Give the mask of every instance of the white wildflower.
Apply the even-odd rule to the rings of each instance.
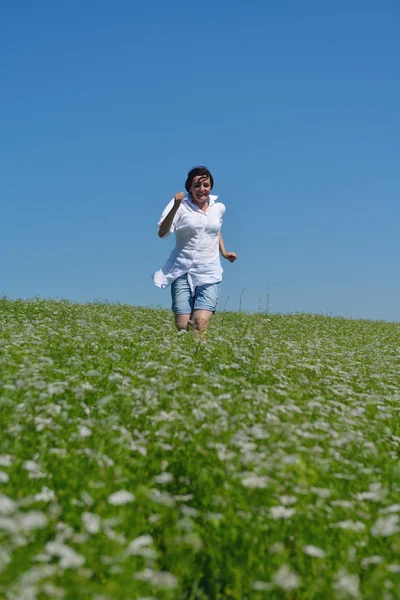
[[[23,463],[23,468],[30,472],[39,470],[39,466],[37,462],[33,460],[28,460]]]
[[[172,474],[168,472],[164,472],[159,475],[153,477],[152,481],[158,484],[164,484],[172,482],[174,478]]]
[[[283,495],[279,497],[279,499],[282,505],[286,505],[284,506],[295,504],[297,501],[298,500],[296,496],[284,495]]]
[[[331,502],[332,507],[333,506],[338,506],[344,508],[352,509],[354,506],[353,502],[346,500],[335,500]]]
[[[154,502],[160,504],[172,507],[173,506],[175,505],[175,500],[173,496],[165,492],[161,492],[156,488],[155,488],[150,492],[149,497],[149,499]]]
[[[13,518],[5,517],[0,516],[0,531],[6,531],[10,533],[16,533],[18,529],[15,521]]]
[[[258,581],[253,581],[251,585],[252,589],[256,591],[267,591],[271,590],[272,585],[269,583],[262,581],[260,581],[256,580]]]
[[[81,385],[81,389],[84,390],[90,391],[94,389],[93,385],[88,382],[83,382],[79,385]]]
[[[313,492],[321,498],[329,498],[331,495],[331,491],[327,488],[311,487],[311,491]]]
[[[344,599],[349,598],[357,600],[357,599],[361,598],[361,594],[359,588],[360,581],[358,575],[348,573],[345,569],[341,568],[336,576],[333,587],[339,597]]]
[[[3,494],[0,494],[0,514],[4,514],[6,515],[12,513],[16,508],[14,501],[13,501],[7,496]]]
[[[82,521],[85,528],[87,532],[91,534],[95,534],[99,532],[101,523],[101,520],[99,516],[93,513],[88,512],[84,512],[81,516]]]
[[[127,541],[124,535],[120,533],[113,530],[112,527],[106,525],[105,527],[104,525],[104,533],[110,540],[115,541],[121,545],[125,545]]]
[[[54,576],[58,570],[56,566],[47,564],[45,565],[34,566],[23,573],[21,575],[18,579],[21,587],[25,589],[25,586],[32,584],[33,585],[39,583],[43,580]],[[17,599],[20,600],[20,598]]]
[[[378,518],[376,522],[371,528],[371,534],[376,537],[380,536],[385,537],[395,534],[400,530],[397,526],[400,517],[396,514],[390,514],[389,516],[385,517]]]
[[[131,541],[128,547],[129,550],[134,554],[136,550],[137,550],[145,546],[149,546],[153,543],[153,539],[152,536],[148,535],[143,535],[138,537]]]
[[[46,515],[42,512],[33,510],[25,513],[20,513],[18,516],[18,523],[19,529],[24,531],[28,531],[41,528],[46,527],[48,523],[48,519]]]
[[[9,481],[9,475],[3,471],[0,470],[0,483],[8,483]]]
[[[137,556],[141,556],[150,559],[155,559],[157,555],[155,551],[150,547],[153,543],[153,538],[149,535],[142,535],[135,539],[130,542],[125,553]]]
[[[248,476],[243,478],[241,482],[244,487],[251,488],[266,488],[267,486],[268,480],[266,477],[258,476],[256,474],[252,474]]]
[[[382,512],[387,513],[395,513],[400,512],[400,504],[394,504],[385,508]]]
[[[297,588],[301,585],[301,580],[299,576],[287,565],[282,565],[275,574],[273,578],[273,583],[280,588],[286,591],[290,591]]]
[[[176,495],[174,496],[174,500],[181,502],[185,502],[189,501],[193,499],[193,494],[187,494],[185,495]]]
[[[291,518],[296,512],[297,511],[293,508],[287,508],[283,506],[275,506],[270,508],[270,516],[274,519],[284,519]]]
[[[144,569],[144,570],[135,574],[134,577],[136,580],[145,581],[149,583],[155,587],[162,589],[173,589],[177,587],[178,583],[177,578],[169,572],[163,571],[157,571],[150,569]]]
[[[40,466],[36,461],[32,460],[28,460],[23,463],[23,468],[29,472],[29,478],[32,479],[39,479],[45,477],[45,474],[41,472],[40,467]]]
[[[0,574],[4,571],[5,567],[10,563],[12,559],[10,554],[4,549],[0,547]]]
[[[8,467],[11,466],[14,461],[14,457],[10,455],[6,454],[2,454],[4,455],[0,455],[0,466],[4,467]]]
[[[364,568],[372,564],[379,564],[383,561],[383,557],[379,555],[371,555],[373,556],[366,557],[361,560],[361,566]]]
[[[68,525],[60,521],[56,524],[56,528],[57,534],[56,541],[59,542],[63,543],[67,540],[68,540],[72,538],[74,534],[74,529]]]
[[[388,564],[387,571],[389,572],[397,574],[400,574],[400,564],[390,564],[389,566]]]
[[[176,536],[174,539],[174,543],[179,544],[185,545],[190,547],[196,552],[200,550],[204,547],[204,543],[199,535],[193,532],[189,532],[181,536]],[[156,553],[154,552],[155,555],[154,558],[156,557]]]
[[[108,497],[108,502],[112,505],[124,505],[128,503],[132,502],[135,500],[135,496],[131,493],[125,490],[121,490],[112,494]]]
[[[204,518],[214,523],[218,523],[219,521],[223,520],[223,515],[220,513],[205,513],[204,516]]]
[[[355,546],[349,546],[347,550],[347,559],[348,563],[353,563],[355,560],[357,555],[357,551]]]
[[[64,448],[50,448],[49,451],[50,454],[63,458],[65,458],[67,455],[67,450]]]
[[[269,546],[268,551],[269,553],[274,554],[278,553],[282,553],[285,551],[285,547],[283,543],[279,542],[276,542]]]
[[[45,552],[51,556],[60,557],[60,566],[63,568],[77,568],[83,565],[85,561],[85,557],[77,553],[74,549],[67,545],[59,542],[48,542],[45,547]]]
[[[45,594],[53,600],[60,599],[64,598],[65,594],[65,590],[59,587],[58,587],[51,583],[48,582],[43,585],[42,590]]]
[[[78,568],[82,566],[85,562],[85,557],[79,554],[71,549],[71,551],[62,556],[59,564],[60,564],[61,568]]]
[[[181,511],[184,516],[189,517],[197,517],[199,511],[193,507],[189,506],[184,504],[185,505],[181,505]]]
[[[92,434],[92,430],[85,426],[82,426],[79,431],[79,435],[82,437],[90,437]]]
[[[81,497],[84,503],[88,506],[89,506],[93,505],[94,501],[92,497],[87,491],[83,491],[81,494]]]
[[[39,562],[47,563],[51,561],[51,556],[48,555],[43,553],[39,553],[34,556],[32,560]]]
[[[313,545],[307,545],[303,547],[303,549],[304,553],[311,557],[324,558],[326,554],[324,550],[317,547]]]
[[[52,490],[47,487],[42,487],[41,491],[39,493],[35,494],[34,499],[36,501],[41,501],[48,502],[56,499],[56,496],[53,490]]]
[[[370,485],[368,491],[356,494],[357,499],[361,501],[369,500],[378,502],[383,500],[387,496],[388,492],[387,488],[383,488],[381,483],[377,482]]]
[[[331,523],[330,527],[335,528],[339,528],[345,530],[350,530],[356,532],[360,532],[365,530],[365,524],[360,521],[347,520],[332,524]]]

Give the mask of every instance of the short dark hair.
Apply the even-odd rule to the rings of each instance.
[[[186,190],[190,193],[190,190],[192,186],[193,181],[195,177],[200,176],[203,178],[210,178],[210,186],[212,190],[214,183],[213,178],[209,170],[204,166],[199,166],[193,168],[189,171],[185,185]]]

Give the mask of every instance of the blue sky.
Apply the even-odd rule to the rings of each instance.
[[[0,8],[1,102],[0,121],[1,272],[0,291],[10,297],[57,297],[80,301],[103,300],[167,307],[170,303],[169,290],[158,290],[149,275],[164,264],[174,240],[158,240],[156,229],[158,217],[175,192],[182,190],[189,168],[205,163],[213,173],[216,192],[227,207],[223,229],[226,249],[236,251],[240,259],[232,265],[226,261],[220,307],[237,311],[242,292],[244,310],[265,309],[268,281],[272,312],[304,311],[360,318],[400,320],[399,235],[400,94],[399,71],[400,47],[400,6],[397,0],[332,2],[284,0],[278,2],[221,0],[194,2],[73,0],[64,3],[19,1]]]

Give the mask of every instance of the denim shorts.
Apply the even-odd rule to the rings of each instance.
[[[220,292],[221,282],[201,285],[195,288],[194,296],[192,296],[186,273],[173,281],[171,286],[172,304],[172,309],[175,314],[190,314],[196,310],[205,310],[215,312]]]

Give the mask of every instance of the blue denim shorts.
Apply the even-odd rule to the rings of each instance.
[[[175,314],[190,314],[196,310],[205,310],[215,312],[220,292],[221,282],[196,286],[194,296],[192,296],[186,273],[173,281],[171,286],[172,304],[172,309]]]

